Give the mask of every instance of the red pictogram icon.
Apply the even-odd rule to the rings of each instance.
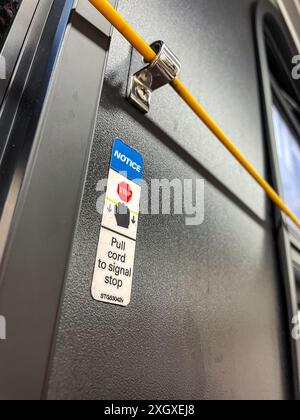
[[[130,187],[130,185],[125,182],[121,182],[123,183],[118,184],[117,192],[122,201],[126,202],[127,204],[132,199],[133,193]]]

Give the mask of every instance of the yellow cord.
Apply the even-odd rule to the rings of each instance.
[[[196,99],[182,83],[177,77],[172,83],[173,88],[184,101],[203,122],[222,143],[238,161],[263,189],[274,203],[300,228],[300,221],[287,206],[268,182],[264,179],[220,128],[216,123],[202,107]],[[154,51],[109,2],[108,0],[89,0],[102,15],[112,24],[145,59],[149,63],[155,60],[156,56]]]

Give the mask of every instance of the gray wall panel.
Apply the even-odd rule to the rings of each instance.
[[[53,73],[37,131],[17,204],[1,274],[0,313],[6,316],[7,324],[7,340],[2,342],[0,348],[0,399],[39,399],[43,397],[43,390],[47,375],[47,369],[63,284],[68,265],[69,257],[80,201],[84,174],[94,130],[95,120],[104,74],[109,38],[110,27],[106,21],[102,28],[102,20],[91,23],[85,18],[84,13],[70,15],[69,11],[66,21],[70,19]]]
[[[215,398],[278,399],[291,397],[290,355],[287,346],[286,311],[273,234],[270,206],[264,194],[182,102],[169,87],[154,95],[151,113],[144,117],[124,100],[130,56],[130,47],[118,34],[114,33],[104,87],[98,112],[97,123],[80,215],[74,241],[50,374],[48,399],[159,398]],[[148,41],[163,38],[182,60],[184,81],[258,169],[268,176],[265,164],[266,148],[263,134],[251,16],[253,0],[191,0],[184,2],[177,0],[121,0],[120,9]],[[141,216],[139,228],[132,301],[126,309],[94,302],[90,290],[101,219],[96,211],[96,182],[107,175],[112,142],[117,135],[141,152],[145,159],[145,179],[149,181],[154,178],[202,178],[206,180],[205,223],[193,228],[184,225],[182,216]]]

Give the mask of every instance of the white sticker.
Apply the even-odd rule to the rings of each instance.
[[[130,303],[131,295],[134,264],[141,193],[141,184],[143,169],[143,159],[141,155],[123,143],[120,139],[116,139],[113,147],[111,164],[109,174],[99,242],[92,285],[92,295],[95,300],[118,305],[126,306]]]

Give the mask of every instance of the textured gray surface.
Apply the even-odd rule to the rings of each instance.
[[[130,54],[130,47],[118,34],[114,33],[81,209],[74,241],[63,299],[49,382],[48,399],[161,398],[247,398],[281,399],[291,397],[289,354],[286,344],[284,295],[281,288],[273,235],[270,226],[270,208],[264,195],[232,158],[168,87],[155,95],[151,112],[146,118],[124,100]],[[263,137],[251,19],[253,2],[249,0],[189,0],[183,3],[178,0],[120,0],[120,9],[148,41],[163,38],[182,60],[184,81],[258,169],[264,173],[265,145]],[[145,159],[145,179],[149,181],[154,178],[202,178],[206,179],[205,196],[205,223],[198,227],[185,227],[182,216],[142,216],[140,220],[131,305],[125,308],[96,303],[91,297],[90,290],[101,219],[96,211],[96,181],[106,177],[112,142],[118,136],[141,152]]]

